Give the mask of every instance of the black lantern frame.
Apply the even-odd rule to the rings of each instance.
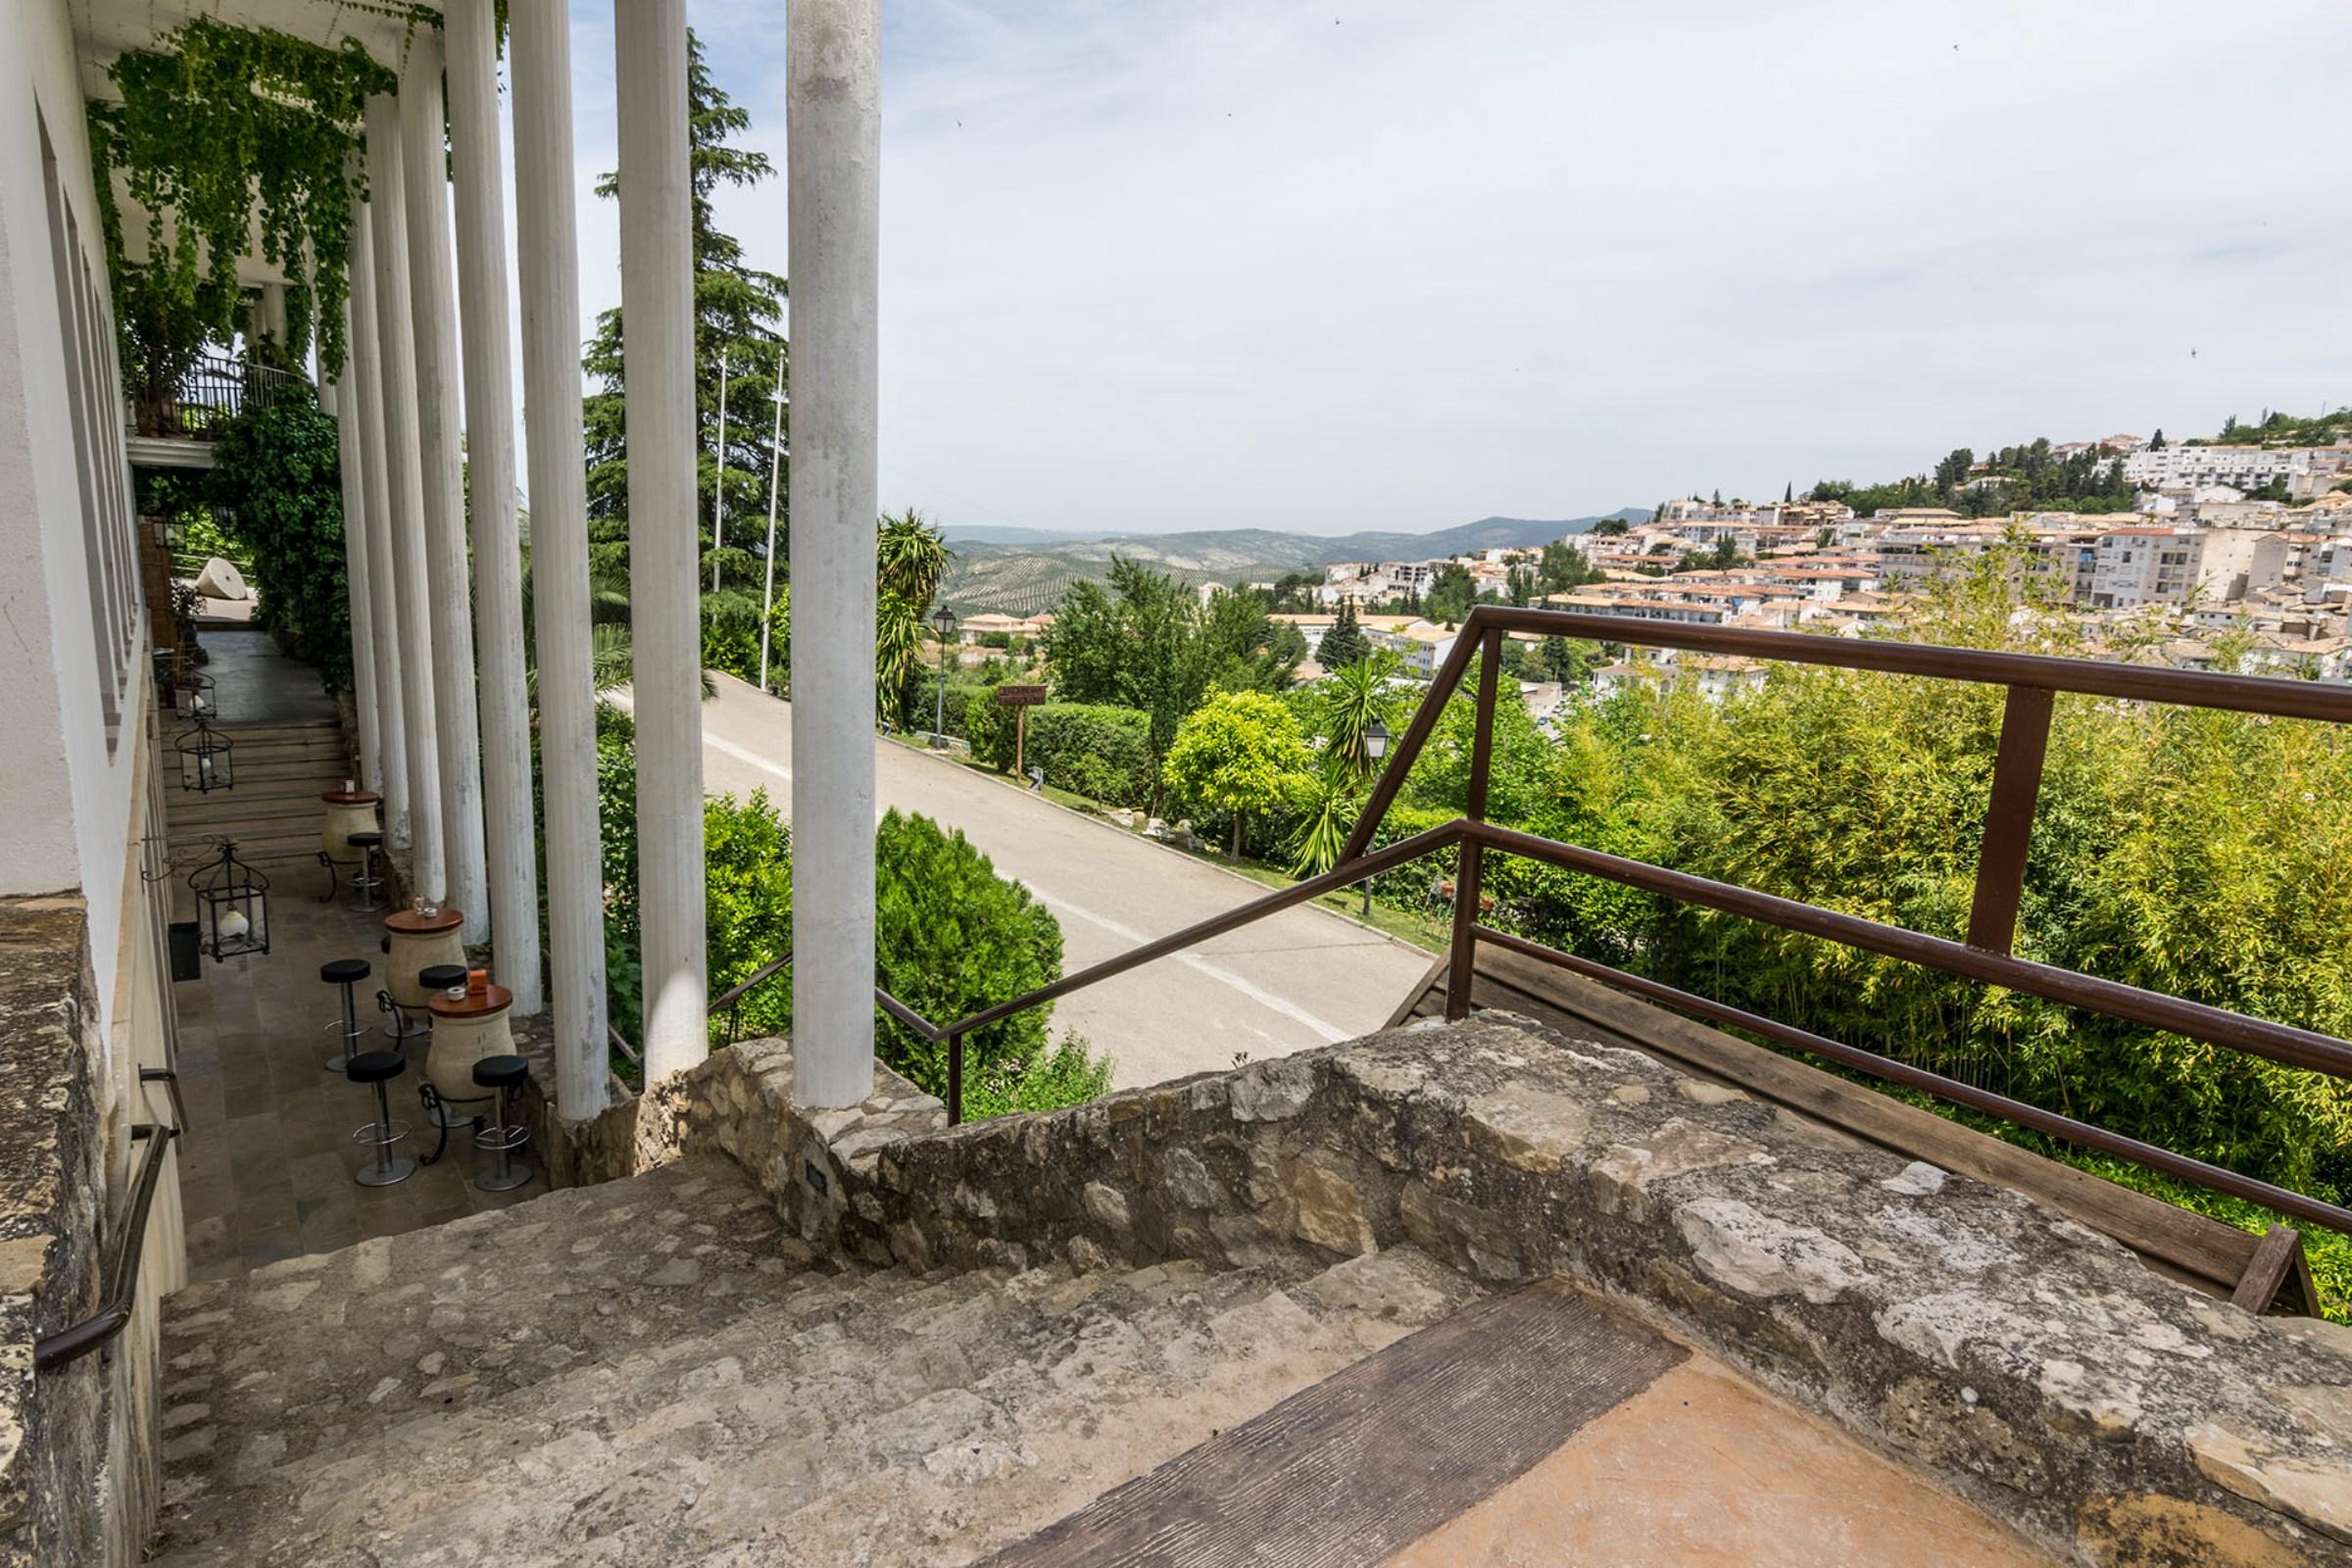
[[[270,953],[269,877],[237,858],[234,841],[221,840],[220,859],[206,863],[191,874],[188,881],[197,903],[201,949],[217,962],[244,955]]]
[[[226,736],[211,729],[208,715],[200,714],[195,727],[178,735],[173,743],[179,759],[180,782],[183,789],[202,793],[234,788],[233,744]]]
[[[215,710],[214,678],[200,670],[183,669],[176,678],[173,695],[174,710],[180,718],[203,721]]]

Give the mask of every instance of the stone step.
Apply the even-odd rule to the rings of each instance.
[[[338,746],[342,745],[342,728],[336,721],[329,719],[303,721],[239,722],[215,725],[240,744],[249,738],[259,740],[291,740],[296,741],[330,740]]]
[[[1355,1258],[1320,1273],[1296,1260],[1220,1273],[1187,1263],[1129,1269],[826,1274],[778,1232],[762,1199],[730,1167],[693,1166],[567,1193],[174,1297],[167,1329],[169,1455],[159,1561],[172,1564],[675,1562],[962,1563],[1030,1534],[1472,1298],[1475,1287],[1411,1250]]]
[[[271,1466],[378,1432],[420,1409],[445,1413],[556,1374],[611,1350],[720,1324],[753,1304],[782,1300],[824,1276],[799,1243],[782,1235],[768,1201],[724,1158],[678,1161],[628,1182],[560,1190],[522,1203],[184,1289],[168,1301],[164,1332],[167,1475],[172,1490],[219,1494],[261,1479]]]

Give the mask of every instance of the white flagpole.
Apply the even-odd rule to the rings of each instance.
[[[763,692],[768,690],[768,679],[780,457],[781,417],[787,399],[782,385],[783,358],[779,353],[778,383],[770,392],[774,406],[774,424],[771,436],[771,467],[766,539],[765,576],[760,626],[760,685]]]

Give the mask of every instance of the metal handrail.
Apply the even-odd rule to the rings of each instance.
[[[2010,955],[2054,692],[2352,723],[2352,691],[2303,682],[1945,647],[1676,624],[1570,612],[1484,606],[1473,609],[1399,744],[1394,748],[1335,868],[940,1027],[892,1003],[891,1015],[950,1049],[951,1116],[959,1120],[962,1038],[970,1032],[1320,895],[1452,846],[1460,850],[1448,959],[1447,1017],[1467,1017],[1477,943],[1483,939],[1936,1096],[2350,1234],[2352,1210],[2068,1118],[1498,931],[1479,921],[1482,852],[1490,848],[2060,1003],[2313,1070],[2352,1078],[2352,1042]],[[1490,824],[1484,820],[1502,638],[1516,631],[2006,686],[2009,692],[1990,793],[1968,940],[1961,943]],[[1465,817],[1367,854],[1367,848],[1476,654],[1482,664]]]
[[[34,1343],[34,1371],[47,1372],[70,1363],[105,1345],[122,1331],[132,1316],[145,1233],[165,1156],[172,1140],[182,1135],[182,1127],[139,1123],[129,1130],[132,1140],[148,1142],[148,1151],[137,1173],[124,1219],[114,1238],[115,1246],[106,1270],[107,1293],[96,1314]],[[165,1069],[141,1069],[143,1081],[160,1077],[172,1083],[176,1111],[178,1096],[176,1078]]]
[[[207,440],[218,439],[229,420],[246,409],[268,407],[281,392],[309,383],[298,373],[231,356],[209,354],[197,356],[164,398],[152,402],[142,399],[141,425],[153,425],[152,434]]]

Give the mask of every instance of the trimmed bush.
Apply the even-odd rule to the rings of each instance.
[[[1150,716],[1141,710],[1103,705],[1049,704],[1031,710],[1027,736],[1027,761],[1044,768],[1048,782],[1054,786],[1112,806],[1141,806],[1151,798],[1152,765],[1149,742]]]

